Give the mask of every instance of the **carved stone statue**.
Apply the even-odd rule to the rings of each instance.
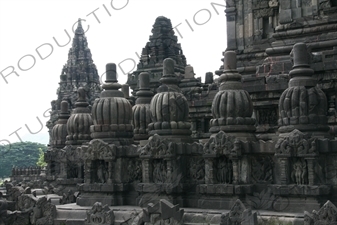
[[[306,163],[303,161],[297,160],[293,165],[293,171],[291,175],[292,178],[294,182],[298,185],[304,185],[307,179],[306,176],[307,176],[307,172],[306,167],[307,169]]]

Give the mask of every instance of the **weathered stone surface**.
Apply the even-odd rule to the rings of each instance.
[[[256,213],[252,213],[250,209],[246,209],[246,208],[242,202],[238,199],[234,204],[229,212],[230,213],[223,213],[221,217],[221,221],[220,225],[240,224],[241,225],[257,225],[257,217]]]

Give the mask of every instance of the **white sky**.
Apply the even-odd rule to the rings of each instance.
[[[64,47],[60,47],[54,42],[53,37],[63,45],[68,41],[65,31],[73,38],[72,25],[80,18],[87,20],[81,22],[85,31],[90,26],[86,34],[90,49],[99,74],[104,74],[106,64],[112,62],[117,64],[130,57],[137,63],[139,62],[136,52],[140,55],[142,49],[148,41],[156,17],[163,16],[170,18],[173,26],[178,26],[181,36],[175,31],[188,63],[192,65],[197,77],[201,76],[203,80],[205,72],[213,72],[219,68],[221,64],[222,53],[226,48],[226,20],[224,11],[225,0],[97,0],[0,0],[0,72],[5,76],[10,74],[6,79],[8,84],[0,74],[0,144],[7,144],[6,139],[12,143],[20,141],[19,137],[24,141],[31,141],[47,144],[49,136],[45,125],[49,118],[43,115],[50,107],[50,102],[57,98],[56,92],[62,68],[66,62],[71,42]],[[128,60],[120,65],[125,72],[132,70],[134,65],[132,60]],[[119,70],[119,83],[124,84],[128,78]],[[43,45],[39,50],[42,57],[50,55],[42,61],[35,49]],[[12,73],[10,66],[14,67],[19,76]],[[23,57],[31,54],[36,60],[35,65],[31,56]],[[94,10],[100,24],[92,13]],[[193,31],[189,28],[187,21],[191,24]],[[42,130],[38,119],[44,125]],[[104,4],[111,16],[105,11]],[[12,133],[17,130],[18,136]],[[53,45],[53,52],[49,46]],[[35,134],[30,133],[27,127]],[[105,82],[105,76],[101,79]],[[48,112],[44,115],[49,116]]]

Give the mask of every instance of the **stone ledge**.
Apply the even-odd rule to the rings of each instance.
[[[197,186],[197,192],[201,194],[205,194],[224,195],[235,195],[233,194],[239,195],[246,194],[250,194],[253,192],[252,189],[253,185],[243,185],[223,184],[202,184]]]
[[[292,184],[294,185],[270,185],[273,194],[283,196],[296,196],[301,195],[310,196],[314,196],[329,195],[331,192],[331,186],[325,185],[314,186],[304,185],[298,185]]]
[[[129,184],[80,184],[78,185],[78,189],[79,191],[88,192],[104,192],[109,193],[126,191],[129,190]]]

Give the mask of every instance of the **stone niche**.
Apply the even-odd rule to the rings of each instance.
[[[86,206],[93,205],[96,201],[100,201],[103,204],[113,205],[132,204],[137,204],[135,199],[137,195],[133,190],[135,190],[135,182],[139,182],[141,179],[141,169],[140,162],[135,158],[137,150],[137,146],[129,146],[125,147],[107,143],[101,140],[94,139],[87,145],[83,145],[81,150],[84,163],[84,184],[79,184],[79,189],[82,193],[80,197],[77,200],[77,204]],[[125,192],[129,194],[121,194]]]
[[[210,138],[203,148],[203,156],[205,163],[205,184],[198,184],[198,193],[202,195],[197,207],[204,208],[227,208],[235,202],[235,200],[241,196],[252,193],[252,186],[250,183],[250,172],[248,158],[242,154],[245,150],[249,150],[250,146],[249,142],[245,142],[238,140],[235,136],[231,136],[222,131],[221,131],[214,136]]]

